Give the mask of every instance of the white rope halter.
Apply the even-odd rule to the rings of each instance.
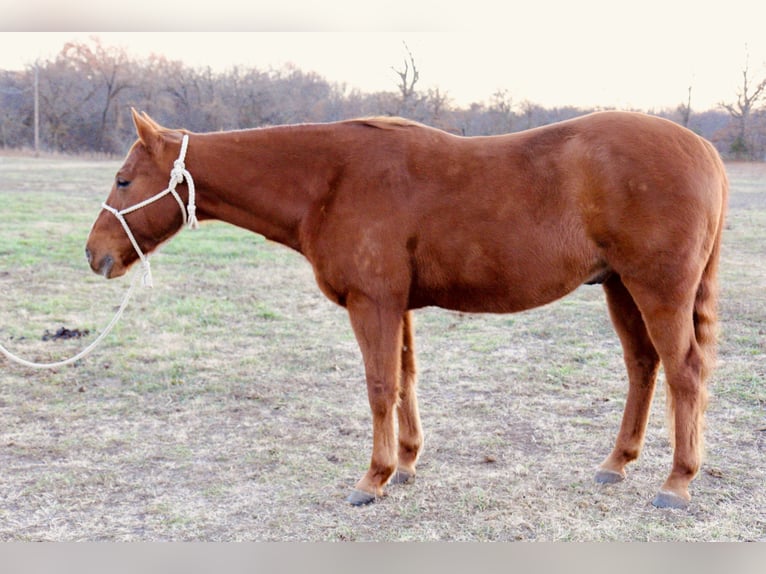
[[[195,188],[193,179],[190,173],[185,167],[184,162],[189,140],[188,135],[184,134],[178,159],[174,160],[174,166],[171,171],[170,180],[167,188],[157,194],[130,207],[120,210],[115,209],[104,202],[102,208],[114,214],[123,227],[144,268],[143,284],[148,287],[153,287],[153,282],[149,260],[140,247],[125,219],[124,215],[138,210],[160,199],[168,194],[172,195],[180,207],[183,217],[184,225],[188,225],[189,229],[197,229],[198,223],[196,215],[195,194]],[[187,182],[189,195],[188,207],[184,207],[183,202],[175,189],[185,178]]]
[[[184,219],[184,224],[193,230],[199,226],[196,216],[195,193],[194,183],[191,175],[185,167],[184,161],[188,144],[188,135],[184,135],[179,157],[174,163],[168,188],[157,194],[137,204],[119,211],[103,202],[102,207],[116,216],[125,230],[144,267],[143,284],[149,287],[153,284],[149,262],[147,257],[140,248],[124,217],[125,214],[135,211],[171,193],[180,206]],[[0,344],[0,353],[10,360],[27,367],[41,369],[51,369],[74,363],[87,355],[108,335],[123,313],[134,291],[138,274],[136,274],[122,302],[114,316],[102,333],[87,347],[69,359],[48,363],[39,363],[26,360],[15,355]],[[181,199],[175,189],[184,179],[188,180],[189,198],[188,206],[185,208]]]

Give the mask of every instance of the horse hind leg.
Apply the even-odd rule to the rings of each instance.
[[[703,443],[704,414],[707,404],[707,394],[705,382],[708,364],[708,342],[697,339],[698,331],[697,307],[693,290],[687,290],[687,294],[660,293],[647,289],[637,290],[640,294],[636,299],[643,312],[646,326],[663,364],[668,392],[668,423],[673,449],[673,462],[671,472],[652,503],[658,507],[685,508],[690,501],[689,486],[701,466]]]
[[[626,477],[625,466],[637,458],[642,448],[659,365],[659,356],[649,336],[643,318],[632,297],[618,276],[613,275],[603,283],[612,322],[622,344],[624,360],[628,372],[629,387],[627,399],[619,432],[612,452],[601,464],[594,479],[599,483],[606,484],[620,482]]]
[[[406,483],[414,479],[416,473],[415,466],[423,445],[423,436],[418,407],[416,391],[417,373],[412,311],[408,311],[404,315],[402,326],[403,332],[401,354],[401,377],[397,410],[399,429],[398,467],[390,482],[394,484]]]
[[[668,426],[674,453],[671,472],[652,504],[658,507],[685,508],[691,499],[688,489],[689,485],[698,472],[701,464],[704,441],[704,415],[707,405],[707,392],[703,375],[703,360],[701,351],[696,341],[688,338],[686,344],[678,345],[675,353],[669,354],[667,360],[663,359],[665,367],[667,383]]]

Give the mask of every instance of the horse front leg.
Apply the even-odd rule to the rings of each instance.
[[[395,423],[395,414],[399,390],[399,381],[401,365],[402,333],[402,311],[387,308],[376,303],[364,296],[349,297],[347,305],[353,329],[362,353],[364,361],[368,395],[373,421],[373,444],[372,455],[368,471],[357,484],[347,500],[351,504],[356,506],[370,503],[383,494],[383,488],[397,469],[397,447]]]
[[[416,391],[417,377],[417,372],[412,311],[408,311],[404,315],[402,325],[403,331],[401,353],[401,375],[398,406],[397,410],[399,427],[399,450],[397,471],[391,480],[391,484],[399,484],[411,481],[416,473],[415,465],[423,444],[423,436],[418,407]]]

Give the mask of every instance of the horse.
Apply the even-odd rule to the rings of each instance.
[[[640,455],[660,363],[664,369],[668,394],[667,421],[673,454],[671,471],[652,502],[658,508],[686,508],[691,500],[689,486],[701,466],[707,379],[715,362],[717,339],[717,272],[728,194],[726,170],[714,146],[693,132],[666,119],[633,112],[600,112],[521,132],[495,136],[463,137],[401,118],[371,117],[329,123],[290,125],[208,133],[166,128],[132,109],[137,136],[90,231],[85,252],[92,270],[108,278],[118,277],[182,229],[194,209],[197,221],[218,220],[244,228],[301,253],[312,266],[318,287],[331,300],[346,309],[362,355],[372,422],[372,452],[369,467],[346,500],[356,506],[381,498],[385,485],[412,481],[423,440],[417,400],[413,310],[429,306],[470,313],[511,313],[551,303],[584,284],[602,284],[611,320],[621,343],[628,382],[627,400],[614,447],[595,472],[595,482],[608,485],[626,479],[626,466]],[[166,184],[168,171],[175,174],[171,192],[152,195]]]

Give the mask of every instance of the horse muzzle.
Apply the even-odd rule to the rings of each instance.
[[[99,259],[94,259],[93,255],[89,248],[86,248],[85,252],[89,265],[94,272],[101,275],[107,279],[112,278],[112,272],[114,265],[114,258],[110,255],[107,254]]]

